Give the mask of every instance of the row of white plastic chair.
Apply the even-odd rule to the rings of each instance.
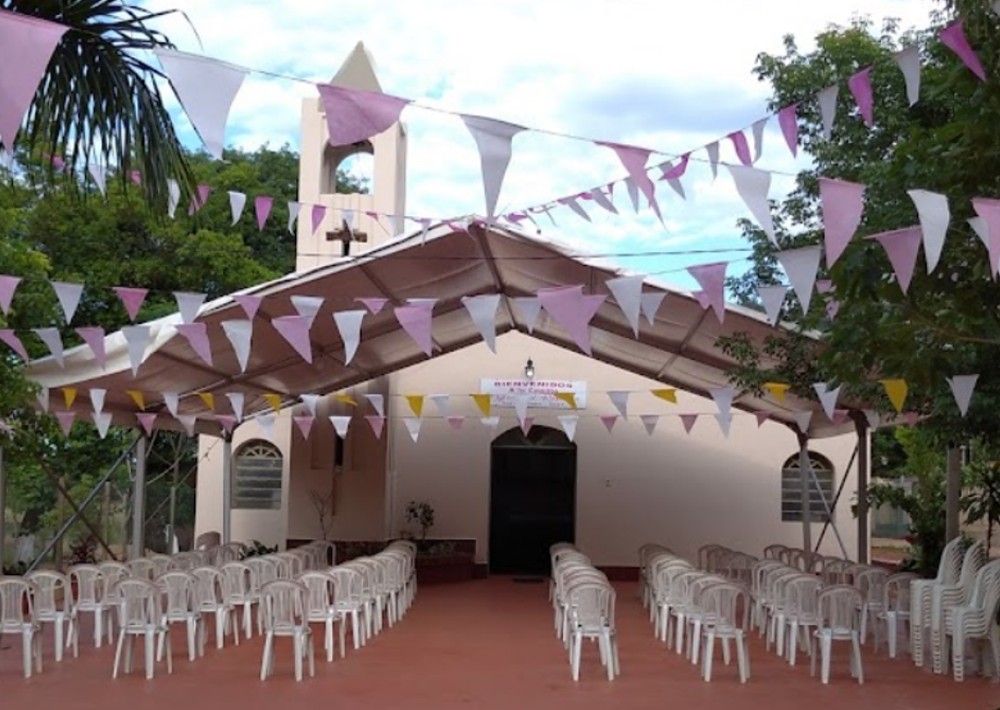
[[[593,566],[589,558],[569,543],[557,543],[550,547],[551,571],[550,598],[553,606],[556,635],[563,643],[568,653],[573,681],[579,681],[581,655],[584,640],[597,641],[601,663],[606,668],[608,680],[612,680],[621,673],[615,624],[616,593],[605,574]]]

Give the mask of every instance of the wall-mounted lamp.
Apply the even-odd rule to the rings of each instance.
[[[535,375],[535,367],[533,361],[529,358],[525,366],[524,371],[524,375],[527,380],[533,380]]]

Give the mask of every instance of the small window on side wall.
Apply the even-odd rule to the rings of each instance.
[[[242,509],[276,510],[281,508],[283,469],[283,458],[279,449],[272,443],[262,440],[251,440],[240,447],[234,458],[234,478],[232,492],[232,507]]]
[[[834,509],[834,488],[835,470],[829,459],[810,450],[809,455],[813,476],[809,478],[809,501],[810,521],[815,522],[829,522],[828,506],[831,513]],[[782,467],[781,486],[781,521],[786,522],[802,522],[801,476],[800,455],[797,453],[787,459]]]

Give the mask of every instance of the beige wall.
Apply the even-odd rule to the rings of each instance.
[[[780,522],[780,466],[798,450],[796,436],[785,426],[768,421],[758,429],[755,417],[735,415],[729,439],[724,438],[712,414],[717,410],[711,401],[681,392],[678,405],[671,405],[644,392],[630,396],[630,421],[619,421],[610,435],[595,415],[617,412],[604,392],[611,390],[647,390],[661,385],[515,332],[499,337],[497,356],[481,345],[401,371],[391,378],[394,393],[444,393],[465,395],[478,390],[481,377],[520,377],[528,354],[533,358],[540,378],[583,379],[588,383],[588,409],[582,411],[577,433],[577,543],[600,565],[634,565],[637,546],[650,541],[662,542],[681,554],[692,555],[705,542],[716,542],[757,554],[768,543],[801,544],[802,525]],[[470,397],[453,397],[454,413],[469,416],[461,432],[453,432],[443,420],[426,415],[418,443],[414,443],[400,420],[391,422],[391,473],[395,495],[391,508],[396,530],[405,528],[404,510],[408,500],[428,500],[437,513],[431,537],[472,537],[478,541],[477,561],[486,562],[488,553],[490,440],[517,423],[513,410],[495,410],[503,417],[496,433],[484,429]],[[841,475],[855,446],[853,435],[814,443],[813,449],[829,457]],[[662,418],[653,436],[647,436],[637,414],[704,413],[688,436],[676,416]],[[856,526],[845,497],[835,515],[850,555],[856,554]],[[555,410],[529,410],[538,423],[559,428]],[[405,399],[392,398],[393,415],[409,416]],[[830,554],[838,551],[834,535],[828,530],[822,550]],[[852,474],[844,490],[853,491],[856,486]],[[437,415],[431,402],[426,402],[427,415]],[[815,541],[822,526],[817,524],[813,533]]]

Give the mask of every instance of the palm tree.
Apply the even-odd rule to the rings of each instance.
[[[0,8],[69,26],[52,57],[21,130],[19,142],[29,151],[61,155],[69,167],[85,167],[92,161],[117,169],[118,180],[127,181],[133,171],[141,172],[143,191],[152,203],[166,203],[168,178],[174,178],[188,191],[195,183],[169,114],[164,106],[157,81],[164,74],[145,60],[150,49],[174,47],[167,37],[149,26],[151,22],[175,11],[153,12],[137,4],[118,0],[0,0]]]

